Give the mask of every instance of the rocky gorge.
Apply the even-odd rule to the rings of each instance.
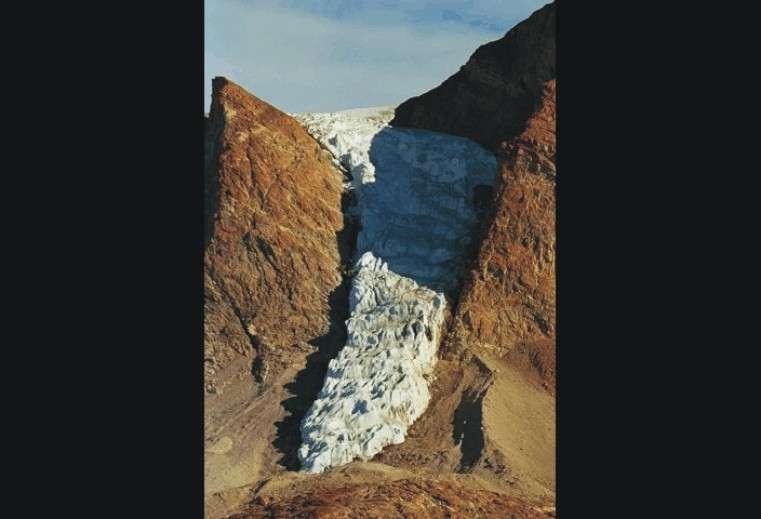
[[[214,80],[212,105],[206,125],[205,302],[205,500],[207,517],[394,517],[484,517],[509,511],[515,517],[542,517],[555,512],[555,184],[556,180],[555,101],[555,3],[543,7],[500,39],[479,48],[461,70],[438,87],[399,106],[321,113],[285,114],[223,77]],[[377,514],[355,500],[350,495],[371,489]]]

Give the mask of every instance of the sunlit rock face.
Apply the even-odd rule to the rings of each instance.
[[[393,115],[392,108],[374,108],[323,114],[304,114],[296,116],[351,174],[350,190],[355,194],[356,205],[349,210],[361,223],[357,239],[356,266],[351,288],[347,344],[331,363],[321,394],[302,421],[302,445],[299,455],[304,471],[318,472],[358,459],[369,459],[389,444],[403,442],[407,429],[425,409],[430,398],[426,376],[433,371],[446,302],[444,293],[453,294],[459,288],[463,271],[472,254],[477,231],[477,197],[495,182],[496,161],[493,155],[469,139],[428,131],[391,128],[387,124]]]

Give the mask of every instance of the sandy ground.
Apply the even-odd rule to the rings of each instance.
[[[288,470],[277,462],[281,454],[271,446],[276,434],[274,425],[282,416],[264,416],[281,407],[271,405],[285,394],[275,392],[252,399],[243,409],[228,409],[230,419],[218,429],[208,439],[206,450],[207,474],[222,475],[207,480],[206,518],[213,519],[244,513],[243,517],[504,517],[496,512],[518,510],[516,517],[543,516],[553,510],[555,489],[555,400],[552,395],[527,379],[525,373],[499,359],[481,357],[465,362],[440,361],[435,382],[433,401],[426,412],[412,428],[410,437],[402,444],[387,448],[370,462],[355,462],[317,476]],[[396,508],[394,495],[406,495],[412,504]],[[448,500],[453,510],[437,506],[437,492]],[[355,515],[362,509],[369,515]]]
[[[528,382],[521,372],[498,361],[489,359],[485,363],[496,371],[493,384],[487,392],[483,402],[483,416],[485,432],[488,439],[505,457],[506,463],[522,494],[527,496],[553,498],[555,491],[555,399],[545,391]]]

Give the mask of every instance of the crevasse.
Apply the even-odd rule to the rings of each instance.
[[[428,379],[434,368],[446,304],[444,294],[456,291],[478,227],[474,197],[479,186],[492,186],[496,171],[495,156],[468,139],[428,131],[393,128],[387,124],[393,114],[393,108],[371,108],[296,116],[352,175],[351,188],[358,202],[354,208],[361,226],[357,239],[357,257],[350,294],[347,343],[330,364],[323,388],[301,423],[302,444],[298,454],[304,471],[318,472],[359,459],[369,459],[388,445],[403,442],[409,426],[424,412],[430,398]]]

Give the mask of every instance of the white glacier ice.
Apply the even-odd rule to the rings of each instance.
[[[355,210],[361,222],[357,245],[357,257],[369,250],[388,263],[391,270],[435,290],[451,291],[459,285],[458,275],[462,272],[469,248],[473,243],[476,226],[476,211],[473,201],[476,186],[493,186],[496,173],[496,160],[494,155],[469,139],[430,131],[390,127],[387,123],[393,116],[393,107],[376,108],[348,110],[334,113],[307,113],[296,116],[313,136],[325,146],[352,175],[352,189],[357,199]]]
[[[435,366],[439,330],[444,317],[445,300],[443,296],[389,270],[384,262],[368,251],[359,259],[350,294],[350,317],[347,321],[348,340],[336,358],[330,361],[323,388],[301,425],[303,443],[298,453],[305,471],[321,472],[328,468],[350,462],[356,458],[369,459],[387,445],[404,442],[408,426],[425,411],[430,397],[426,378]]]
[[[428,131],[388,127],[393,114],[392,106],[330,113],[308,113],[295,115],[315,138],[322,143],[353,176],[348,188],[355,193],[356,205],[352,210],[361,224],[357,240],[355,272],[350,295],[347,343],[331,363],[320,394],[302,421],[302,445],[298,454],[305,472],[318,472],[358,459],[369,459],[388,445],[403,442],[408,427],[424,412],[430,398],[426,376],[433,371],[446,302],[444,294],[456,291],[478,227],[474,199],[477,186],[492,186],[497,172],[495,156],[468,139]]]
[[[383,129],[388,127],[387,123],[394,117],[394,107],[378,107],[372,108],[354,109],[328,113],[316,113],[294,114],[297,119],[303,124],[311,135],[330,151],[340,164],[346,168],[352,175],[354,187],[374,181],[375,168],[369,157],[369,153],[373,137]]]

